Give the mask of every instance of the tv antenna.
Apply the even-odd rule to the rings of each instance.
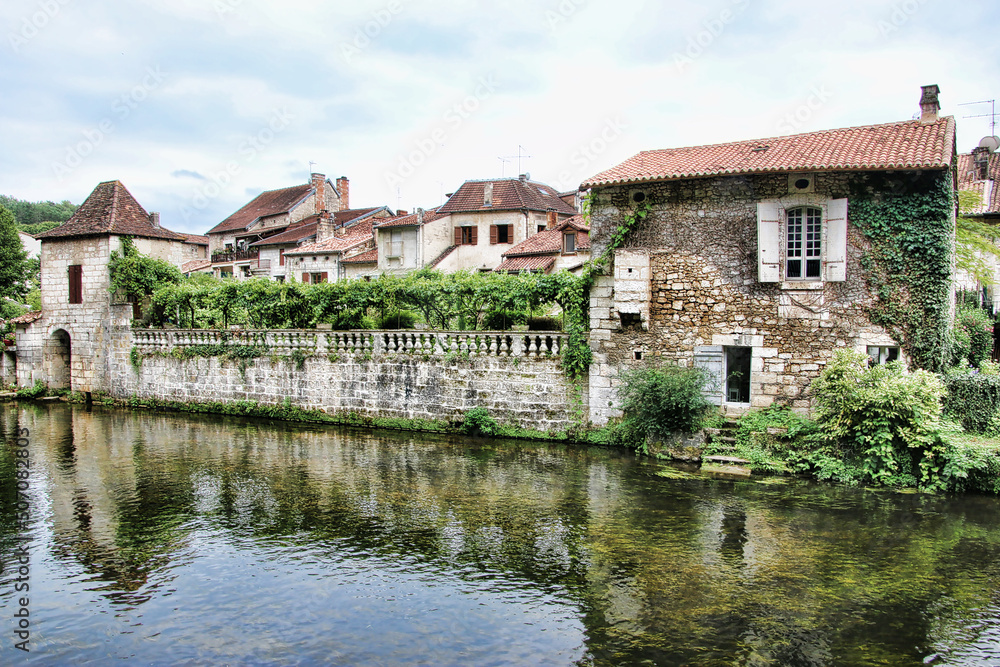
[[[996,135],[997,114],[995,110],[995,99],[969,103],[962,103],[957,106],[965,106],[983,104],[991,104],[991,112],[988,114],[984,114],[962,117],[967,119],[989,117],[990,119],[990,135]]]
[[[526,150],[519,143],[518,148],[518,154],[515,156],[498,157],[502,164],[502,177],[503,175],[503,166],[505,166],[507,162],[517,159],[518,163],[518,174],[524,173],[521,169],[521,159],[529,159],[533,157],[522,152]]]
[[[314,173],[314,167],[317,163],[313,161],[308,161],[310,174]]]

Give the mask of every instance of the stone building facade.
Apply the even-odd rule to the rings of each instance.
[[[870,318],[880,288],[866,254],[870,241],[852,219],[852,199],[862,193],[867,201],[900,194],[918,197],[935,188],[951,189],[954,178],[954,119],[937,117],[936,85],[921,120],[727,144],[641,153],[627,162],[590,179],[592,253],[598,257],[608,246],[615,231],[637,211],[648,209],[646,217],[637,221],[614,252],[609,273],[598,278],[591,292],[591,344],[595,355],[590,374],[591,420],[599,424],[619,415],[615,395],[621,369],[662,360],[704,367],[711,378],[705,395],[727,410],[737,412],[778,403],[805,410],[811,405],[806,389],[838,349],[853,348],[869,354],[875,363],[906,356],[904,341]],[[954,230],[954,210],[935,222],[943,229]],[[932,329],[942,322],[926,322]]]

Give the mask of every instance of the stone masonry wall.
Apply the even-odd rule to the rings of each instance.
[[[214,357],[149,356],[150,352],[168,353],[176,348],[218,341],[219,332],[136,330],[131,338],[122,337],[114,351],[111,395],[120,398],[138,397],[181,402],[254,401],[266,405],[279,405],[287,399],[294,406],[334,413],[355,412],[366,416],[454,420],[473,407],[485,407],[498,421],[541,430],[562,430],[571,426],[581,413],[586,416],[586,390],[575,392],[559,365],[559,349],[563,336],[460,333],[425,335],[396,332],[333,332],[299,331],[247,332],[254,344],[266,344],[272,355],[248,360],[241,371],[240,362]],[[145,355],[139,370],[130,365],[129,354],[133,345]],[[290,354],[297,350],[308,355],[300,370]]]
[[[654,203],[652,213],[631,232],[617,252],[612,274],[599,277],[591,292],[591,341],[595,356],[590,376],[591,419],[598,424],[621,414],[614,408],[619,369],[658,359],[693,364],[701,346],[752,346],[750,405],[759,408],[777,402],[808,410],[807,388],[837,349],[848,347],[864,350],[867,345],[898,346],[881,327],[871,324],[864,312],[875,296],[859,260],[867,242],[855,228],[848,226],[847,280],[843,282],[791,283],[761,283],[757,276],[757,202],[788,196],[788,174],[750,177],[732,177],[645,184],[640,188],[615,187],[598,190],[592,208],[593,252],[596,257],[607,245],[608,233],[620,223],[636,189],[642,189]],[[853,176],[845,174],[815,174],[815,197],[847,198]],[[648,314],[636,306],[635,277],[648,265]],[[619,266],[637,267],[626,277]]]

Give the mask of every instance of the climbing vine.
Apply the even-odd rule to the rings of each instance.
[[[850,219],[871,244],[860,259],[876,295],[875,303],[867,310],[871,321],[884,327],[901,345],[917,367],[938,371],[946,361],[948,348],[952,246],[952,213],[954,209],[953,192],[948,174],[916,174],[907,185],[896,181],[888,182],[889,177],[872,176],[856,183],[850,198]],[[872,182],[880,178],[887,179],[886,183]]]

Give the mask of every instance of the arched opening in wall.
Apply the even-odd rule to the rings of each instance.
[[[45,352],[49,389],[72,388],[72,379],[71,375],[72,361],[71,342],[70,335],[65,330],[59,329],[52,333],[47,342]]]

